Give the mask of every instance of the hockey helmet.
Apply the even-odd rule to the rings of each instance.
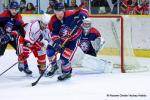
[[[19,9],[20,6],[18,2],[14,1],[10,3],[9,8],[10,9]]]
[[[43,14],[40,19],[41,22],[45,24],[48,24],[51,18],[50,15],[46,14]]]
[[[63,11],[65,8],[63,3],[59,2],[58,2],[54,4],[54,10],[59,11]]]

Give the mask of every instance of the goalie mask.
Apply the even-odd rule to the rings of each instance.
[[[84,31],[86,35],[91,27],[91,19],[89,18],[87,18],[83,20],[83,22],[82,26],[84,30]]]

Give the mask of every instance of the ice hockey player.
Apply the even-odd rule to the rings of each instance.
[[[22,26],[24,25],[24,21],[23,23],[22,18],[20,14],[18,14],[19,4],[16,2],[11,2],[9,6],[9,9],[7,10],[3,10],[5,11],[1,13],[0,16],[0,55],[1,57],[4,53],[7,46],[7,44],[13,45],[12,46],[16,51],[17,47],[17,44],[16,39],[17,41],[17,36],[21,35],[24,36],[24,30]]]
[[[129,0],[122,0],[121,7],[122,12],[120,13],[125,14],[129,14],[129,13],[131,9]]]
[[[91,26],[91,19],[89,18],[85,18],[87,19],[84,19],[82,26],[83,31],[82,34],[79,45],[81,49],[82,49],[85,54],[90,54],[88,55],[96,56],[99,50],[101,50],[104,45],[105,42],[101,35],[101,33],[95,28]]]
[[[18,2],[17,1],[13,1],[9,4],[8,9],[9,10],[4,10],[1,14],[0,12],[0,17],[7,17],[15,20],[21,23],[22,25],[23,26],[24,26],[24,22],[23,22],[21,14],[18,13],[19,11],[20,6]],[[22,34],[24,33],[19,33]]]
[[[123,15],[124,14],[141,14],[140,9],[140,7],[137,0],[122,0],[121,7]]]
[[[47,74],[48,76],[52,76],[54,75],[58,68],[56,61],[56,57],[55,57],[56,52],[58,52],[60,53],[60,57],[61,65],[62,75],[58,76],[58,80],[63,81],[61,80],[65,80],[71,77],[72,69],[70,61],[74,54],[76,49],[77,44],[78,46],[78,41],[81,35],[82,31],[80,24],[81,24],[83,19],[87,17],[88,14],[86,10],[82,9],[78,10],[74,10],[70,11],[64,10],[64,6],[63,3],[57,2],[59,3],[55,3],[54,10],[54,15],[53,15],[49,24],[49,28],[52,33],[51,36],[51,38],[53,42],[53,44],[48,46],[47,51],[48,58],[52,65],[51,69]],[[61,46],[66,39],[68,39],[69,37],[69,39],[64,46],[65,47],[61,47]],[[72,35],[71,32],[76,26],[77,26],[78,26],[73,33]]]
[[[47,27],[48,23],[50,20],[50,16],[48,14],[44,14],[38,19],[40,20],[35,20],[27,24],[24,28],[26,33],[24,39],[23,37],[19,37],[18,48],[19,55],[19,59],[20,63],[18,67],[20,71],[24,71],[25,73],[29,75],[33,73],[31,72],[33,71],[29,70],[27,59],[29,56],[30,52],[33,52],[34,55],[37,59],[37,64],[38,64],[37,66],[39,70],[40,75],[41,74],[45,71],[46,67],[46,44],[48,43],[45,43],[44,38],[44,34],[51,34],[48,32],[50,32]]]
[[[143,14],[148,14],[149,12],[149,3],[148,2],[150,1],[145,0],[141,0],[141,2],[139,6],[140,6],[140,9],[139,9],[142,15]]]

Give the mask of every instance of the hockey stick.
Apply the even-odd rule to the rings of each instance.
[[[50,65],[48,65],[45,70],[38,78],[35,82],[31,83],[32,86],[35,86],[39,81],[41,79],[45,72],[48,68]],[[77,24],[71,32],[70,34],[71,36],[78,27]],[[63,48],[66,43],[69,39],[69,36],[63,43],[61,46]],[[59,52],[56,52],[56,56],[58,53]],[[56,57],[52,58],[55,59],[55,58]]]
[[[0,76],[7,72],[9,70],[17,64],[19,63],[19,61],[15,63],[7,69],[0,74]]]
[[[38,78],[35,82],[31,83],[32,86],[35,86],[39,81],[41,79],[45,72],[48,68],[50,65],[48,65],[45,70]]]
[[[15,63],[4,71],[0,74],[0,77],[2,75],[12,68],[17,64],[20,62],[18,61]],[[29,55],[31,53],[30,51]]]

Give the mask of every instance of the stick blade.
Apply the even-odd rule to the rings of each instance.
[[[30,85],[33,86],[34,86],[38,83],[36,82],[34,82]]]

